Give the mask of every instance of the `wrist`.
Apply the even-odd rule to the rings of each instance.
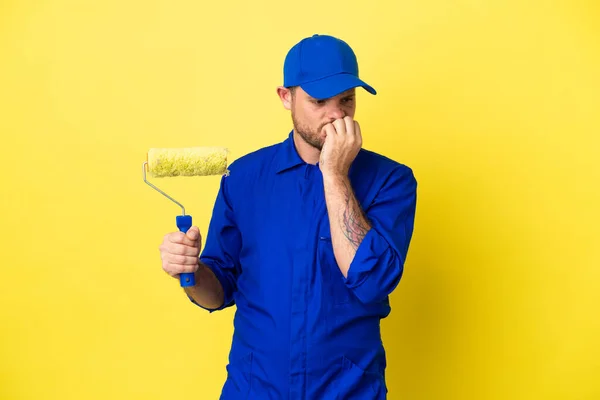
[[[325,181],[338,181],[349,178],[348,177],[348,175],[340,171],[323,171],[322,173],[324,182]]]

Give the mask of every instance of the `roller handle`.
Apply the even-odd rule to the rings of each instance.
[[[186,233],[191,228],[192,224],[192,217],[189,215],[182,215],[176,217],[176,222],[177,226],[181,232]],[[181,287],[190,287],[195,285],[195,278],[194,273],[181,273],[180,276],[180,283]]]

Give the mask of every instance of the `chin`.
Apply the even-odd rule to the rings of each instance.
[[[325,141],[326,135],[321,135],[323,136],[316,137],[314,141],[314,147],[318,148],[320,151],[324,145]]]
[[[311,146],[321,151],[323,147],[323,142],[319,141],[320,142],[313,142],[309,143]]]

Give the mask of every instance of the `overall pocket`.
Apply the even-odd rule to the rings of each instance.
[[[387,397],[387,389],[383,375],[376,372],[366,371],[344,356],[341,365],[340,371],[332,387],[333,392],[327,398],[338,400],[385,400]]]

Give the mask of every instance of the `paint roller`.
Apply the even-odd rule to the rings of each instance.
[[[147,160],[143,164],[143,174],[144,182],[175,203],[181,208],[182,214],[176,217],[176,225],[181,232],[185,233],[192,227],[192,219],[191,215],[186,215],[184,206],[176,200],[154,185],[147,180],[146,172],[149,172],[152,177],[159,178],[184,176],[185,177],[219,175],[228,175],[227,164],[228,149],[221,147],[189,147],[187,148],[151,148],[147,153]],[[195,285],[195,278],[193,273],[182,273],[180,276],[180,286],[186,287]]]

